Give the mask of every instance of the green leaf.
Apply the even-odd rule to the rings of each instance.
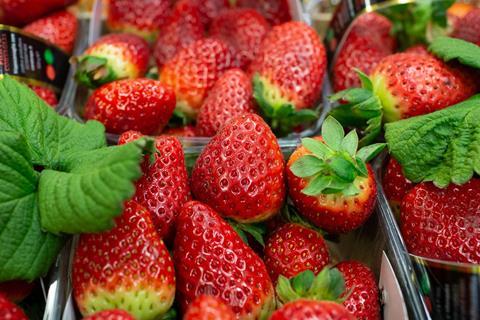
[[[438,37],[430,44],[429,50],[436,55],[446,61],[450,61],[456,59],[461,63],[468,66],[475,68],[480,69],[480,46],[460,39],[451,38],[447,37]]]
[[[318,176],[314,177],[302,191],[302,193],[307,194],[305,195],[315,196],[322,193],[322,191],[328,187],[331,184],[332,178],[331,176],[327,176],[317,175]]]
[[[358,136],[356,131],[355,130],[351,130],[344,138],[342,141],[342,150],[346,151],[348,153],[352,156],[355,156],[358,146]]]
[[[357,156],[355,159],[356,164],[356,168],[359,175],[366,177],[368,176],[368,170],[366,164],[362,159]]]
[[[290,301],[293,301],[298,299],[302,297],[293,289],[289,279],[282,275],[281,274],[278,278],[277,283],[275,290],[279,299],[280,303],[284,304]]]
[[[294,175],[302,178],[309,177],[318,173],[325,168],[325,162],[317,157],[312,155],[305,155],[300,158],[291,165],[290,169]]]
[[[378,155],[386,146],[386,144],[384,143],[377,143],[375,144],[369,145],[360,149],[357,154],[358,157],[364,162],[368,162]]]
[[[292,287],[297,294],[301,296],[305,296],[312,285],[315,277],[315,275],[311,270],[308,270],[301,272],[295,276],[290,280]]]
[[[345,196],[354,196],[360,193],[360,189],[357,187],[352,183],[353,184],[349,184],[346,188],[342,190],[342,194]]]
[[[38,212],[37,197],[37,185],[38,175],[33,169],[28,145],[23,136],[17,133],[1,131],[0,136],[0,241],[1,245],[0,256],[0,282],[15,279],[21,279],[32,281],[41,275],[45,275],[63,244],[63,239],[52,234],[42,231]]]
[[[109,229],[114,226],[114,218],[123,211],[122,202],[134,195],[135,188],[133,181],[140,177],[141,171],[138,165],[143,156],[142,151],[138,143],[130,143],[124,145],[99,149],[83,153],[73,153],[64,163],[65,172],[46,170],[41,172],[39,186],[39,200],[42,226],[47,230],[53,233],[76,233],[97,232]]]
[[[334,150],[340,150],[342,141],[344,137],[344,131],[342,126],[334,117],[330,116],[325,119],[325,120],[322,126],[322,137],[325,142],[328,146]]]
[[[385,137],[392,156],[400,162],[407,178],[414,182],[429,181],[440,187],[444,187],[451,183],[460,184],[466,183],[475,173],[480,174],[480,121],[480,94],[454,106],[425,115],[411,118],[392,123],[386,125]]]
[[[332,158],[330,158],[328,164],[329,166],[338,177],[347,182],[352,182],[355,180],[356,176],[356,172],[354,164],[343,157],[341,156],[336,156]]]
[[[246,244],[250,244],[248,242],[247,234],[250,234],[255,240],[258,243],[263,247],[265,246],[264,237],[267,231],[266,226],[262,223],[247,224],[245,223],[239,223],[233,220],[228,220],[229,223],[240,235]]]
[[[301,142],[304,147],[311,152],[316,156],[322,159],[332,154],[333,152],[324,142],[316,139],[310,138],[303,138]]]
[[[371,91],[373,90],[373,86],[372,82],[366,74],[364,73],[359,69],[355,68],[355,72],[356,72],[360,80],[362,88]]]

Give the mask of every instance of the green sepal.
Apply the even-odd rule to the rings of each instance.
[[[480,69],[480,46],[470,42],[465,41],[461,39],[457,39],[448,37],[439,37],[433,41],[429,47],[429,49],[431,52],[445,61],[457,60],[461,63],[468,66],[473,68]]]
[[[340,298],[345,292],[345,284],[343,275],[338,269],[327,266],[316,276],[309,270],[304,271],[289,279],[288,279],[282,275],[279,276],[276,288],[277,296],[279,304],[283,304],[300,299],[308,299],[322,301],[333,301],[341,303],[345,298]]]
[[[237,222],[233,220],[229,219],[228,222],[233,229],[237,232],[244,242],[248,245],[248,241],[247,234],[251,235],[257,243],[258,242],[263,248],[265,245],[264,238],[267,232],[266,227],[264,223],[260,223],[246,224]]]
[[[169,121],[168,126],[174,128],[188,125],[192,123],[194,119],[181,110],[180,108],[176,107],[173,112],[172,116]]]
[[[87,55],[79,58],[78,63],[77,70],[75,74],[75,78],[77,82],[91,89],[97,88],[104,84],[111,82],[115,80],[118,80],[116,75],[112,68],[109,66],[108,59],[100,57]]]
[[[170,309],[164,314],[158,319],[160,320],[174,320],[178,318],[178,311],[174,308],[176,307],[173,307]]]
[[[272,106],[265,98],[265,87],[258,74],[253,76],[253,95],[260,109],[260,111],[263,117],[269,124],[275,134],[279,136],[284,136],[289,134],[298,126],[310,123],[318,119],[319,115],[318,110],[308,109],[303,109],[297,110],[293,104],[286,103],[276,106]]]
[[[311,223],[300,215],[294,205],[286,204],[283,208],[281,212],[281,218],[283,222],[288,223],[292,223],[300,225],[304,227],[315,231],[320,234],[320,235],[325,236],[325,232],[321,229]]]

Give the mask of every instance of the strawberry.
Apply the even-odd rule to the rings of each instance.
[[[129,0],[109,0],[107,16],[107,27],[112,31],[133,33],[143,37],[150,42],[154,41],[161,28],[165,23],[169,14],[171,0],[137,0],[133,1]]]
[[[30,294],[34,288],[36,284],[35,282],[29,282],[22,280],[11,280],[13,281],[8,281],[0,283],[0,294],[6,295],[8,299],[14,302],[20,302]]]
[[[50,106],[55,108],[58,104],[58,100],[56,95],[54,91],[51,89],[46,87],[30,85],[29,87],[43,100]]]
[[[197,298],[189,305],[187,310],[182,320],[233,320],[235,319],[235,315],[229,306],[225,305],[219,298],[212,296],[206,295],[202,295]]]
[[[62,49],[69,54],[73,51],[78,27],[78,22],[76,17],[72,13],[65,11],[60,11],[34,21],[23,28],[23,31],[27,32],[48,41]]]
[[[201,21],[200,13],[197,6],[192,5],[185,1],[180,1],[175,6],[171,15],[163,28],[156,41],[153,54],[158,68],[160,68],[179,51],[196,41],[202,39],[204,35],[204,27]]]
[[[75,77],[78,82],[90,88],[95,88],[109,82],[116,80],[130,78],[130,79],[142,77],[146,74],[149,58],[149,46],[147,42],[140,37],[132,34],[122,33],[117,34],[109,34],[104,36],[99,39],[82,54],[78,59],[78,65]]]
[[[167,123],[171,116],[175,107],[175,96],[171,89],[165,87],[158,81],[150,79],[140,78],[142,79],[132,79],[120,80],[108,83],[95,90],[89,98],[85,107],[85,118],[98,120],[104,124],[108,132],[119,134],[128,130],[136,130],[146,134],[155,134],[161,132]]]
[[[76,2],[76,0],[27,0],[29,1],[21,0],[2,0],[0,7],[0,23],[8,25],[22,26],[55,11],[65,7]]]
[[[409,253],[419,256],[433,259],[478,264],[480,263],[480,230],[478,226],[480,201],[480,178],[473,178],[462,186],[451,184],[442,190],[429,182],[416,185],[405,197],[402,202],[400,223],[401,231]]]
[[[284,160],[276,138],[262,118],[254,114],[245,114],[237,117],[228,122],[210,141],[199,156],[192,171],[191,186],[195,198],[206,203],[224,216],[242,222],[252,223],[265,220],[274,215],[281,209],[285,198],[284,167]]]
[[[160,76],[160,81],[174,90],[177,100],[177,108],[187,115],[194,118],[207,95],[208,91],[212,88],[217,79],[228,69],[232,66],[233,61],[229,47],[222,41],[215,39],[203,39],[195,42],[178,53],[169,61],[163,66]]]
[[[381,319],[378,286],[373,273],[368,267],[357,261],[345,261],[336,265],[336,268],[343,274],[346,288],[344,295],[348,294],[343,304],[348,311],[354,315],[357,320],[377,320]]]
[[[214,136],[220,128],[231,119],[242,114],[251,113],[255,111],[252,88],[250,80],[244,72],[238,69],[231,69],[226,72],[218,79],[201,106],[197,119],[196,132],[198,136]]]
[[[475,44],[480,45],[480,8],[475,8],[467,13],[467,14],[458,20],[454,30],[452,33],[453,37],[462,39],[471,42]]]
[[[237,6],[242,7],[254,8],[264,16],[270,24],[274,25],[278,25],[291,20],[290,12],[289,7],[288,0],[236,0]]]
[[[254,95],[264,115],[271,123],[272,128],[282,134],[290,133],[292,129],[308,120],[316,119],[316,113],[307,108],[313,108],[320,97],[323,80],[326,69],[326,58],[325,49],[315,30],[302,22],[290,22],[274,27],[267,35],[262,43],[262,47],[259,53],[252,63],[249,70],[253,76],[254,90]]]
[[[292,277],[306,270],[310,270],[317,274],[329,263],[330,259],[327,247],[321,234],[314,230],[295,223],[288,223],[276,230],[269,238],[265,246],[265,258],[264,260],[272,280],[275,282],[280,274],[288,278]]]
[[[8,300],[7,296],[0,292],[0,313],[1,319],[10,320],[8,319],[17,320],[29,320],[23,311],[23,310],[12,302]]]
[[[407,53],[411,53],[425,55],[430,55],[430,54],[426,46],[421,44],[420,45],[416,45],[408,48],[403,52]]]
[[[129,313],[123,310],[117,309],[113,309],[111,310],[106,310],[98,312],[95,313],[87,317],[83,318],[83,320],[136,320]]]
[[[237,319],[244,320],[267,318],[275,306],[273,287],[265,266],[261,259],[242,240],[229,224],[224,221],[213,209],[199,202],[191,201],[184,206],[176,220],[177,230],[174,246],[174,258],[177,274],[178,302],[183,311],[199,296],[205,294],[215,296],[231,307]]]
[[[359,37],[365,38],[370,40],[370,43],[376,43],[378,47],[388,52],[393,53],[397,47],[396,40],[391,34],[393,25],[387,18],[380,14],[374,12],[370,12],[360,15],[353,23],[351,28],[351,33]]]
[[[416,185],[406,178],[403,173],[401,165],[393,158],[390,158],[386,167],[383,178],[383,188],[386,196],[394,212],[399,213],[401,203],[406,194]]]
[[[195,6],[200,13],[200,18],[203,25],[208,28],[212,20],[216,17],[223,11],[230,7],[229,0],[180,0],[179,3],[185,3],[191,6]]]
[[[166,247],[156,232],[148,211],[137,203],[130,201],[125,204],[124,213],[116,219],[116,226],[111,231],[95,234],[82,234],[75,252],[73,267],[73,295],[83,316],[90,315],[97,311],[119,308],[126,310],[139,320],[158,318],[168,310],[172,305],[175,293],[175,278],[172,260]]]
[[[235,54],[236,64],[245,70],[259,52],[261,43],[270,28],[268,22],[256,10],[243,8],[228,10],[216,17],[213,21],[210,28],[210,36],[222,39],[234,48]]]
[[[286,171],[290,197],[300,214],[318,227],[332,233],[344,233],[354,230],[364,223],[373,211],[377,193],[376,183],[372,169],[366,163],[382,150],[385,144],[377,144],[362,148],[357,152],[358,137],[355,131],[351,131],[345,137],[342,126],[332,117],[327,117],[322,127],[322,137],[302,139],[302,143],[289,158]]]
[[[455,2],[448,9],[447,11],[448,23],[455,28],[459,20],[472,10],[476,8],[474,5],[467,3]]]
[[[162,132],[163,135],[166,135],[180,137],[194,137],[196,136],[195,127],[190,125],[174,128],[169,128]]]
[[[139,139],[143,136],[140,132],[132,130],[130,130],[122,133],[119,138],[118,143],[120,145],[128,143]]]
[[[304,320],[308,319],[323,320],[354,320],[355,318],[341,305],[337,303],[328,301],[317,301],[304,299],[288,303],[273,313],[270,320]]]

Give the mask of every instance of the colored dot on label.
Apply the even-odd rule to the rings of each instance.
[[[53,64],[54,60],[54,56],[52,51],[50,49],[46,49],[44,52],[44,58],[48,65],[49,63],[49,65]]]
[[[54,80],[56,76],[56,72],[53,66],[49,65],[46,68],[46,74],[47,78],[53,81]]]

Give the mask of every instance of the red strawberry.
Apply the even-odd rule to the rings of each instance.
[[[338,264],[336,268],[343,274],[345,282],[345,293],[349,294],[343,304],[349,312],[353,314],[357,320],[377,320],[381,319],[378,286],[373,273],[368,267],[359,262],[353,261],[346,261]]]
[[[50,106],[55,108],[58,104],[58,100],[56,95],[54,91],[48,88],[39,86],[34,86],[30,85],[29,87],[43,100]]]
[[[242,69],[246,69],[250,63],[258,53],[260,49],[261,43],[268,31],[270,27],[267,21],[256,11],[252,9],[232,9],[224,12],[214,19],[210,28],[210,36],[222,39],[231,45],[235,52],[236,62]]]
[[[161,132],[169,120],[175,107],[175,96],[173,92],[158,81],[149,79],[142,78],[140,79],[129,79],[116,81],[106,84],[95,90],[89,98],[85,107],[85,118],[98,120],[104,124],[108,132],[119,134],[128,130],[136,130],[146,134],[155,134]]]
[[[218,16],[222,12],[230,7],[229,0],[180,0],[179,3],[186,4],[190,6],[195,6],[199,11],[202,24],[206,27],[208,27],[213,19]]]
[[[169,61],[163,66],[160,76],[160,81],[174,90],[177,100],[177,107],[188,116],[195,117],[208,92],[213,86],[217,79],[228,69],[232,66],[233,61],[229,47],[224,42],[214,39],[203,39],[197,41],[179,52]]]
[[[380,14],[373,12],[363,14],[356,19],[353,23],[351,32],[360,37],[362,37],[370,40],[372,44],[376,43],[378,47],[383,49],[391,53],[396,50],[396,40],[391,34],[392,27],[392,23],[385,17]]]
[[[404,176],[401,165],[393,158],[390,158],[384,173],[383,180],[383,188],[386,196],[390,204],[396,213],[400,212],[400,205],[405,195],[416,185],[413,183]]]
[[[97,311],[119,308],[126,310],[137,319],[151,319],[159,317],[169,309],[173,302],[175,291],[175,278],[173,264],[168,251],[156,232],[148,211],[133,201],[129,201],[125,205],[124,213],[116,219],[116,227],[109,231],[97,234],[85,234],[81,235],[75,254],[73,265],[73,292],[77,305],[84,316],[90,315]]]
[[[421,183],[415,186],[404,198],[401,209],[401,229],[408,251],[412,254],[428,258],[457,262],[480,264],[480,230],[478,222],[480,218],[480,179],[472,178],[469,182],[460,186],[452,184],[442,190],[431,183]]]
[[[273,313],[270,320],[304,320],[309,319],[314,320],[353,320],[355,319],[342,305],[335,302],[327,301],[319,301],[303,299],[288,303]]]
[[[171,15],[163,28],[156,41],[153,54],[155,58],[158,68],[160,68],[177,53],[177,52],[198,40],[203,38],[204,34],[204,27],[201,21],[200,13],[197,6],[192,5],[185,1],[180,1],[175,6]]]
[[[198,136],[214,136],[220,128],[231,119],[242,114],[251,113],[255,111],[252,88],[250,80],[244,72],[238,69],[231,69],[224,73],[217,81],[207,96],[200,109],[197,119],[196,132]]]
[[[121,33],[117,34],[109,34],[102,37],[86,50],[84,54],[78,57],[78,65],[75,77],[78,82],[90,88],[95,88],[106,83],[116,80],[130,78],[129,79],[143,77],[146,73],[148,64],[150,51],[148,43],[140,37],[132,34]]]
[[[467,13],[466,15],[458,20],[454,30],[452,34],[453,37],[462,39],[471,42],[475,44],[480,45],[480,8],[475,8]]]
[[[20,302],[29,295],[34,288],[36,284],[35,282],[28,282],[21,280],[11,280],[13,281],[8,281],[0,283],[0,294],[3,294],[7,296],[7,298],[14,302]]]
[[[305,122],[307,115],[311,120],[315,118],[313,111],[304,111],[300,109],[315,107],[320,97],[323,80],[326,69],[326,58],[325,49],[316,31],[304,23],[300,22],[289,22],[282,25],[274,27],[267,35],[262,43],[262,47],[259,53],[250,66],[250,72],[253,76],[255,97],[265,117],[271,121],[272,128],[283,134],[291,132],[292,128]]]
[[[140,132],[132,130],[130,130],[122,133],[119,138],[118,143],[119,145],[128,143],[139,139],[143,136]]]
[[[8,319],[17,320],[28,320],[27,316],[24,313],[21,308],[14,304],[13,302],[9,301],[7,297],[2,293],[0,293],[0,313],[1,319],[10,320]]]
[[[193,201],[185,205],[177,218],[177,230],[174,247],[174,259],[177,272],[177,279],[178,301],[183,311],[199,296],[205,294],[215,296],[231,307],[237,318],[242,320],[267,318],[275,304],[273,287],[264,264],[260,258],[242,240],[232,227],[228,224],[214,211],[209,207],[199,202]]]
[[[95,313],[87,317],[83,318],[83,320],[134,320],[136,319],[127,312],[123,310],[115,309],[111,309],[113,310],[106,310],[98,312]]]
[[[171,2],[170,0],[137,0],[133,1],[129,0],[109,0],[109,3],[107,17],[107,26],[111,31],[120,32],[125,32],[134,33],[144,38],[149,41],[153,41],[166,21],[169,14],[169,10]]]
[[[245,114],[237,117],[228,122],[207,145],[198,158],[192,171],[191,184],[192,192],[197,199],[211,206],[222,215],[236,220],[240,222],[255,222],[265,220],[279,212],[283,204],[285,197],[284,168],[284,160],[276,138],[266,123],[258,116],[254,114]]]
[[[27,0],[29,1],[21,0],[2,0],[0,7],[0,23],[8,25],[21,26],[31,22],[54,11],[58,10],[76,2],[76,0]]]
[[[187,310],[182,320],[232,320],[236,319],[234,314],[230,307],[224,304],[219,298],[212,296],[206,295],[202,295],[197,298],[189,305]]]
[[[457,24],[460,19],[464,17],[467,13],[476,8],[473,4],[459,2],[455,2],[448,8],[447,12],[448,24],[454,27],[456,27]]]
[[[383,148],[384,144],[372,145],[361,149],[357,152],[358,138],[354,130],[344,137],[343,129],[334,118],[330,117],[325,120],[322,129],[322,137],[302,139],[302,145],[297,148],[290,157],[287,166],[287,179],[290,197],[300,214],[318,227],[332,233],[344,233],[354,230],[363,224],[371,214],[374,208],[377,192],[376,184],[373,172],[370,166],[365,164]]]
[[[420,45],[416,45],[408,48],[405,50],[405,53],[411,53],[425,55],[430,55],[430,54],[426,46],[421,44]]]
[[[196,136],[195,127],[188,125],[184,126],[175,128],[169,128],[162,132],[163,135],[166,135],[180,137],[194,137]]]
[[[277,25],[291,20],[290,12],[289,7],[288,0],[236,0],[237,6],[242,7],[254,8],[259,12],[273,25]]]
[[[71,13],[66,11],[60,11],[39,19],[29,24],[23,28],[24,31],[32,34],[50,42],[59,47],[68,53],[72,53],[75,42],[78,26],[77,18]]]
[[[306,270],[310,270],[317,274],[329,263],[330,259],[328,249],[322,236],[318,232],[298,224],[292,223],[288,223],[276,230],[269,238],[265,247],[265,258],[264,260],[272,280],[275,282],[280,275],[290,278]]]

